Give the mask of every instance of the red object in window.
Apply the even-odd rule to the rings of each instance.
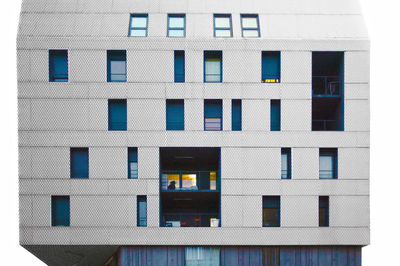
[[[186,221],[182,221],[181,224],[182,227],[187,227],[188,225]]]

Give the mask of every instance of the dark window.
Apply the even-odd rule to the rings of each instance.
[[[321,148],[319,154],[319,178],[322,179],[336,179],[337,177],[337,149],[335,148]]]
[[[127,130],[127,101],[124,99],[109,99],[108,102],[108,129],[111,130]]]
[[[256,14],[241,14],[242,33],[242,37],[248,38],[253,37],[260,37],[259,20],[258,15]]]
[[[281,129],[281,101],[279,100],[271,100],[271,106],[270,110],[271,114],[270,125],[271,131],[280,131]]]
[[[147,35],[148,21],[148,14],[131,14],[130,21],[130,23],[129,36],[136,37],[146,37]]]
[[[222,100],[204,100],[204,130],[209,131],[221,131],[222,129]]]
[[[329,196],[319,196],[319,226],[322,227],[328,227],[329,225]]]
[[[291,179],[291,149],[289,148],[282,148],[281,151],[281,178],[284,179]]]
[[[129,147],[128,150],[128,179],[138,179],[138,149],[134,147]]]
[[[52,210],[51,208],[52,218],[52,226],[70,226],[70,197],[68,196],[52,196],[51,200],[51,204]]]
[[[204,82],[222,82],[222,51],[205,51],[204,54]]]
[[[185,52],[183,51],[174,51],[174,81],[177,82],[185,82]]]
[[[232,130],[235,131],[241,131],[242,129],[242,101],[239,99],[236,99],[232,100]]]
[[[73,178],[89,178],[89,149],[87,148],[71,148],[70,151],[70,177]]]
[[[166,129],[169,130],[184,130],[184,100],[172,99],[174,100],[167,100],[166,103]]]
[[[140,227],[146,227],[147,225],[147,196],[137,196],[137,226]]]
[[[281,55],[280,51],[263,51],[262,54],[262,82],[267,83],[279,83],[281,78]]]
[[[49,50],[49,81],[52,82],[67,82],[68,80],[68,51],[66,50]]]
[[[126,63],[126,51],[124,50],[110,50],[108,51],[107,52],[107,66],[108,70],[107,81],[110,82],[126,82],[127,78]]]
[[[231,15],[229,14],[214,14],[214,37],[232,37],[232,26]]]
[[[168,25],[167,36],[170,37],[185,37],[185,14],[168,14]]]
[[[263,227],[280,227],[280,196],[263,196]]]

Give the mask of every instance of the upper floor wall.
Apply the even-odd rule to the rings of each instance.
[[[279,1],[267,0],[251,0],[247,1],[233,0],[206,0],[202,1],[192,0],[171,0],[167,1],[157,0],[61,0],[23,0],[19,32],[19,36],[62,36],[127,37],[131,13],[149,13],[148,38],[156,38],[167,37],[167,13],[186,13],[186,38],[196,38],[207,39],[214,38],[213,31],[213,14],[224,13],[232,14],[232,22],[233,38],[242,38],[241,29],[240,14],[258,14],[259,18],[261,39],[281,38],[294,39],[331,39],[335,38],[352,39],[367,39],[368,35],[357,0],[304,0],[300,1],[284,0]]]

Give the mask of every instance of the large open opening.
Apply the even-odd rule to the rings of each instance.
[[[167,227],[216,227],[220,226],[220,148],[174,148],[160,148],[160,219],[160,225]]]
[[[344,130],[344,66],[344,52],[313,52],[312,59],[312,131],[339,131]]]

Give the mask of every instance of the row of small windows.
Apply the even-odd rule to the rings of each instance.
[[[263,196],[262,213],[262,223],[263,227],[281,227],[281,201],[280,196]],[[52,226],[70,226],[70,196],[52,196],[51,203]],[[147,196],[141,195],[137,197],[137,227],[147,227]],[[319,196],[319,227],[329,227],[329,196]]]
[[[167,27],[167,37],[186,37],[186,14],[168,14]],[[213,24],[214,26],[214,37],[233,37],[232,21],[231,14],[214,14]],[[259,19],[257,14],[241,14],[242,37],[249,38],[260,37],[260,32]],[[134,37],[147,37],[148,27],[148,14],[131,14],[130,19],[129,34],[127,35]]]
[[[127,99],[108,99],[108,130],[113,131],[123,131],[127,130]],[[221,99],[206,99],[204,102],[204,131],[221,131],[223,128],[223,106]],[[184,99],[166,99],[166,130],[184,130],[185,128]],[[281,105],[280,100],[271,100],[270,109],[270,131],[281,131]],[[242,131],[242,99],[232,99],[232,131]]]
[[[125,50],[107,50],[107,82],[127,82],[127,55]],[[49,50],[49,82],[68,82],[68,50]],[[262,64],[261,79],[262,82],[272,83],[276,83],[280,82],[281,70],[281,60],[280,51],[263,51],[261,55]],[[222,82],[223,78],[223,72],[222,51],[204,51],[204,82]],[[185,51],[179,50],[174,51],[174,81],[178,83],[185,82]]]
[[[70,148],[70,178],[89,178],[89,148]],[[319,153],[319,179],[337,179],[337,148],[320,148]],[[292,169],[291,148],[281,148],[281,179],[292,179]],[[128,152],[127,165],[128,163],[127,175],[128,179],[138,179],[138,149],[135,147],[129,147]]]

